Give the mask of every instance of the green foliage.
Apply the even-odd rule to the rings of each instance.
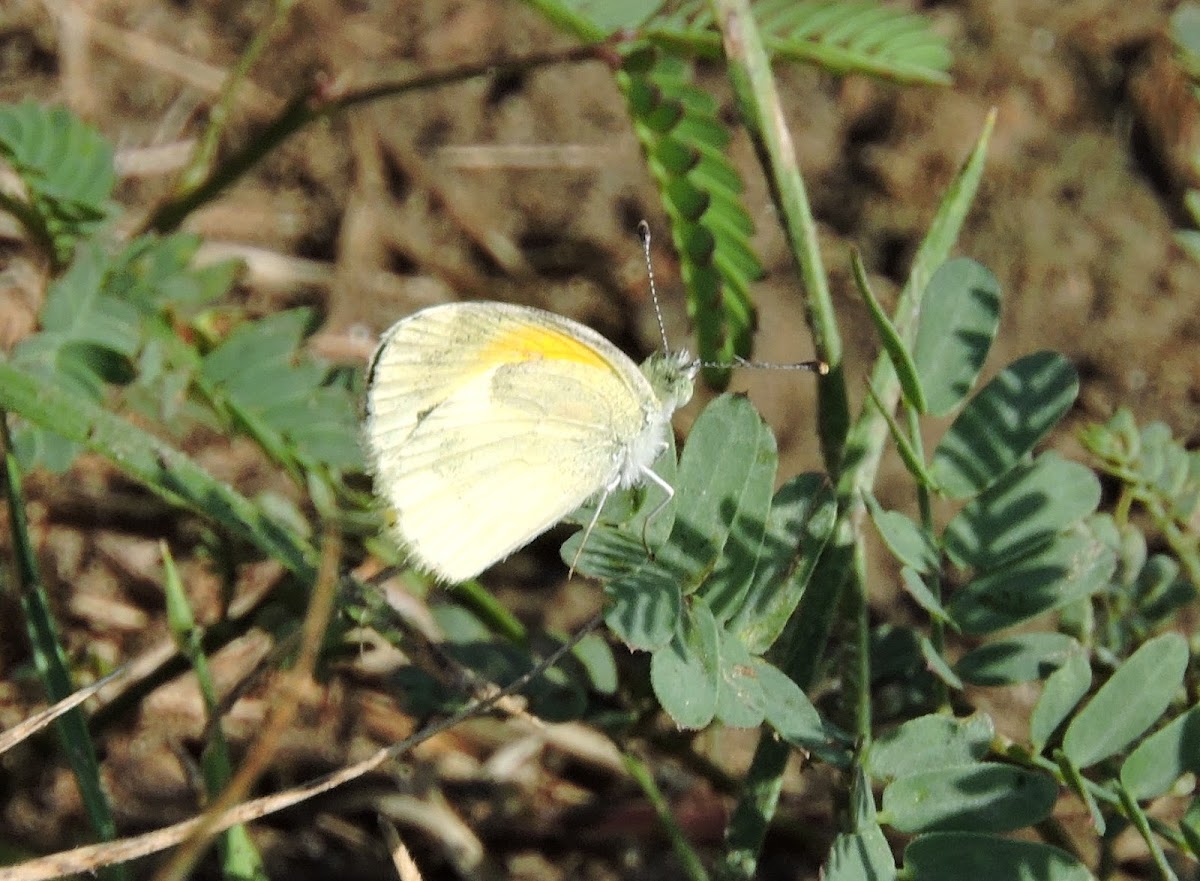
[[[112,151],[100,137],[62,109],[45,110],[29,103],[0,109],[0,148],[26,184],[31,198],[20,206],[7,205],[32,231],[47,230],[56,256],[73,255],[51,282],[40,316],[39,332],[21,341],[10,355],[9,366],[92,402],[106,401],[119,389],[127,406],[161,422],[166,433],[182,437],[191,425],[209,424],[247,433],[300,481],[305,473],[362,469],[355,428],[356,408],[349,389],[332,381],[330,370],[304,354],[301,340],[313,321],[304,310],[236,324],[227,338],[208,341],[210,314],[205,312],[230,290],[238,269],[233,261],[196,267],[194,258],[201,241],[194,235],[141,236],[115,248],[101,242],[96,224],[110,212],[106,202],[113,185]],[[25,467],[39,463],[60,471],[69,465],[79,448],[60,431],[38,427],[27,421],[14,430],[14,445]]]
[[[719,117],[716,100],[692,83],[694,60],[720,57],[720,40],[710,8],[699,2],[683,2],[663,10],[661,4],[618,4],[573,0],[531,0],[551,21],[587,40],[601,40],[624,29],[639,35],[623,46],[616,79],[666,212],[684,280],[701,360],[723,366],[750,355],[755,317],[749,286],[763,275],[750,241],[754,226],[740,199],[744,183],[725,153],[731,134]],[[945,84],[951,58],[944,40],[924,17],[891,8],[873,0],[799,2],[767,0],[754,6],[768,51],[778,60],[802,61],[839,74],[855,72],[905,82]],[[708,381],[718,388],[728,382],[728,368],[713,365],[705,370]]]
[[[716,103],[709,95],[691,84],[691,67],[684,61],[647,46],[627,54],[616,80],[627,102],[634,128],[665,206],[688,295],[689,312],[695,322],[701,360],[727,363],[750,352],[754,316],[749,293],[750,284],[762,277],[762,269],[748,241],[754,226],[739,200],[743,182],[723,152],[730,140],[729,130],[718,120]],[[728,371],[710,371],[710,379],[727,380]]]
[[[994,732],[992,720],[983,714],[963,719],[937,715],[929,715],[910,720],[883,734],[870,745],[862,759],[863,767],[869,776],[882,781],[898,780],[923,771],[968,766],[981,760],[987,754]]]
[[[752,5],[766,47],[775,60],[807,62],[834,73],[858,73],[901,82],[948,85],[947,70],[953,60],[945,40],[925,17],[886,5],[878,0],[760,0]],[[623,30],[637,31],[643,38],[676,54],[714,59],[720,56],[720,40],[711,6],[697,0],[678,2],[598,2],[594,0],[530,0],[550,21],[587,39],[601,40]]]
[[[913,348],[912,359],[922,392],[928,403],[918,411],[938,416],[946,415],[964,399],[976,381],[998,329],[1001,293],[997,279],[984,267],[969,258],[954,258],[941,265],[930,279],[923,300],[923,315]]]
[[[1134,799],[1148,800],[1162,795],[1186,774],[1200,774],[1200,706],[1193,706],[1141,742],[1122,764],[1120,772],[1121,783]]]
[[[1200,4],[1187,0],[1177,7],[1171,16],[1169,34],[1175,45],[1177,62],[1191,82],[1191,98],[1200,103]],[[1194,228],[1176,231],[1176,241],[1196,259],[1200,260],[1200,232],[1194,227],[1200,227],[1200,191],[1191,189],[1184,193],[1183,206]],[[1200,158],[1194,156],[1191,160],[1193,173],[1200,168]]]
[[[76,241],[95,232],[110,212],[108,202],[115,183],[112,149],[100,135],[63,107],[45,109],[31,101],[0,107],[0,155],[20,177],[26,188],[25,197],[0,196],[0,206],[21,221],[31,235],[47,245],[52,259],[60,264],[69,260]]]
[[[933,454],[930,473],[939,490],[952,499],[964,499],[986,489],[1005,475],[1046,435],[1073,403],[1078,393],[1078,379],[1073,366],[1058,353],[1040,352],[1020,359],[1007,367],[966,404],[942,438]]]
[[[910,843],[904,853],[905,869],[921,881],[959,881],[963,878],[971,878],[977,881],[1022,881],[1027,878],[1042,881],[1088,881],[1093,877],[1077,858],[1058,848],[1034,842],[1009,840],[981,833],[963,832],[940,832],[921,836]]]
[[[1194,522],[1196,513],[1200,510],[1200,451],[1187,451],[1181,442],[1175,439],[1166,425],[1158,421],[1140,429],[1127,409],[1120,409],[1106,425],[1091,425],[1081,435],[1082,441],[1098,460],[1100,469],[1121,482],[1122,498],[1116,509],[1126,513],[1133,504],[1140,505],[1169,544],[1174,554],[1185,564],[1194,585],[1200,571]],[[1144,556],[1144,547],[1129,549],[1136,556]],[[1137,540],[1126,534],[1121,539],[1127,542]],[[1136,575],[1140,567],[1130,566],[1130,573]],[[1152,579],[1161,586],[1162,577]]]
[[[302,354],[302,339],[314,320],[310,310],[299,309],[279,313],[240,325],[201,359],[197,376],[213,406],[219,408],[224,420],[254,438],[277,462],[312,472],[321,468],[362,470],[363,462],[355,431],[350,430],[357,418],[355,405],[346,388],[328,383],[329,368]]]
[[[994,639],[971,650],[962,656],[955,665],[955,670],[962,679],[973,684],[993,686],[1008,685],[1045,679],[1072,659],[1086,654],[1081,644],[1070,636],[1063,633],[1035,631]]]
[[[935,84],[948,84],[946,70],[952,60],[944,39],[935,32],[925,17],[868,0],[762,0],[752,5],[765,46],[774,59],[809,62],[835,73],[859,73],[904,82]],[[719,44],[713,24],[714,18],[711,6],[698,2],[683,2],[671,13],[651,25],[650,38],[704,53],[714,53]]]
[[[680,728],[700,728],[716,719],[736,727],[756,727],[781,707],[779,735],[812,746],[823,746],[828,740],[803,692],[762,658],[779,636],[800,600],[816,561],[833,528],[835,510],[830,486],[815,475],[800,475],[773,492],[777,462],[773,436],[745,398],[723,396],[708,406],[695,423],[675,473],[673,452],[665,454],[657,469],[676,489],[670,500],[652,483],[633,507],[625,496],[611,499],[581,553],[582,532],[563,545],[562,556],[568,563],[578,555],[577,570],[603,579],[611,601],[605,616],[611,630],[630,646],[651,652],[651,681],[659,701]]]
[[[1063,755],[1077,767],[1086,768],[1118,753],[1147,731],[1167,709],[1181,685],[1189,654],[1186,642],[1179,634],[1167,633],[1148,641],[1120,665],[1095,695],[1072,720],[1063,737]]]
[[[1200,799],[1177,820],[1150,819],[1139,802],[1172,794],[1180,777],[1200,770],[1191,650],[1182,636],[1164,631],[1196,596],[1200,461],[1161,426],[1138,427],[1127,413],[1086,431],[1084,441],[1119,487],[1118,505],[1103,513],[1100,483],[1092,470],[1040,446],[1077,399],[1080,380],[1068,360],[1053,352],[1026,354],[979,385],[999,323],[1001,290],[990,272],[967,258],[948,259],[981,173],[990,120],[975,150],[948,189],[895,313],[887,315],[857,272],[886,352],[871,374],[870,399],[854,425],[821,426],[832,474],[779,478],[775,439],[746,399],[722,395],[699,415],[679,459],[671,448],[655,466],[672,494],[653,484],[608,498],[591,534],[571,536],[561,556],[604,584],[606,624],[617,639],[648,656],[648,683],[670,722],[685,730],[720,725],[765,729],[729,831],[729,877],[752,877],[791,747],[848,771],[850,812],[830,847],[824,875],[836,879],[1088,879],[1082,859],[1047,844],[1004,837],[1015,830],[1041,831],[1064,790],[1085,807],[1101,835],[1111,822],[1135,826],[1161,868],[1163,843],[1193,857],[1200,853]],[[150,235],[119,245],[99,237],[112,181],[110,154],[94,134],[63,113],[24,106],[0,110],[0,147],[25,184],[29,198],[6,202],[57,266],[36,333],[0,365],[0,408],[19,418],[16,447],[25,461],[65,466],[80,447],[96,452],[170,503],[200,514],[227,536],[280,563],[305,590],[315,583],[318,557],[299,511],[280,518],[216,479],[162,437],[180,438],[198,424],[245,435],[307,491],[323,515],[346,501],[341,475],[360,468],[351,388],[302,350],[314,316],[301,309],[257,319],[216,309],[234,279],[234,266],[195,267],[195,237]],[[725,359],[747,350],[754,327],[749,285],[760,273],[738,176],[723,154],[730,137],[711,98],[692,85],[693,59],[717,57],[725,44],[713,22],[762,27],[762,42],[773,55],[904,80],[941,81],[948,57],[924,19],[871,2],[762,2],[749,17],[739,0],[677,5],[662,16],[639,4],[542,3],[539,9],[590,40],[633,25],[643,29],[620,47],[617,79],[670,218],[705,356]],[[608,644],[593,639],[545,672],[537,664],[560,640],[531,634],[483,591],[466,585],[435,608],[443,641],[436,657],[485,687],[538,671],[526,694],[532,711],[548,719],[588,718],[621,738],[646,726],[645,703],[631,699]],[[868,628],[867,522],[893,556],[919,625]],[[987,713],[955,718],[977,688],[1018,684],[1042,683],[1026,734],[1007,741]],[[432,664],[406,668],[399,683],[413,713],[451,712],[470,701]],[[392,621],[385,601],[343,580],[343,615],[405,648],[428,648]],[[875,467],[890,436],[912,476],[916,510],[888,510],[873,494]],[[848,400],[833,314],[812,317],[831,368],[821,398]],[[171,616],[195,668],[206,665],[175,584]],[[768,163],[773,193],[800,192],[795,167]],[[839,666],[818,663],[838,625],[849,634]],[[929,456],[923,416],[951,416]],[[786,208],[815,242],[815,226],[802,199]],[[898,868],[883,827],[910,837]],[[621,709],[607,716],[592,703],[597,691]],[[823,407],[822,421],[848,420]],[[808,308],[828,310],[815,294]]]
[[[1170,632],[1146,641],[1151,629],[1195,595],[1180,584],[1178,563],[1160,554],[1150,566],[1144,537],[1122,520],[1098,512],[1102,489],[1092,470],[1049,451],[1033,456],[1035,446],[1072,405],[1079,383],[1069,363],[1051,352],[1018,359],[972,396],[971,392],[997,326],[998,289],[987,271],[959,258],[941,269],[929,282],[939,307],[922,310],[913,361],[921,392],[903,397],[914,432],[922,399],[939,415],[962,406],[928,462],[910,468],[921,494],[940,494],[965,503],[939,531],[924,505],[920,522],[868,499],[871,518],[885,544],[903,566],[902,583],[929,617],[934,638],[918,640],[934,673],[949,666],[939,658],[945,625],[985,639],[927,685],[927,701],[936,702],[935,681],[956,690],[960,681],[993,687],[1044,679],[1043,693],[1031,716],[1027,751],[1008,750],[988,762],[983,751],[957,752],[927,726],[951,725],[943,716],[926,716],[901,726],[896,736],[876,742],[866,759],[867,772],[885,783],[880,821],[917,836],[905,853],[905,870],[922,879],[963,871],[966,844],[990,856],[981,874],[1011,878],[1035,865],[1050,876],[1088,877],[1085,867],[1067,854],[992,837],[1045,819],[1064,784],[1081,798],[1100,829],[1113,805],[1153,836],[1136,800],[1157,797],[1197,765],[1196,751],[1185,745],[1199,718],[1182,701],[1187,642]],[[1129,505],[1136,499],[1156,511],[1162,528],[1182,533],[1197,503],[1195,461],[1159,425],[1140,432],[1125,413],[1106,426],[1087,429],[1085,441],[1124,482]],[[1093,679],[1089,656],[1096,635],[1107,635],[1108,652],[1130,654],[1086,701]],[[1004,633],[1016,625],[1047,618],[1056,611],[1061,632]],[[1109,768],[1097,794],[1079,769]],[[919,757],[905,770],[888,767],[888,754]],[[946,602],[939,593],[943,584],[959,585]],[[920,437],[901,436],[911,450],[920,450]],[[930,749],[957,759],[920,758]],[[1182,827],[1170,840],[1178,846],[1188,838]],[[1053,762],[1038,756],[1058,743]]]
[[[1051,813],[1058,796],[1058,785],[1052,777],[1044,773],[999,763],[975,762],[962,766],[920,771],[897,779],[884,788],[880,817],[902,832],[910,834],[935,831],[994,832],[1012,831],[1043,820]]]

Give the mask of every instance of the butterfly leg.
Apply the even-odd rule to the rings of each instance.
[[[572,578],[575,572],[576,566],[589,537],[595,526],[606,502],[614,486],[610,486],[605,488],[602,495],[596,505],[595,511],[583,534],[582,538],[569,566],[568,579]]]
[[[652,558],[653,554],[648,545],[647,532],[650,522],[673,500],[675,493],[674,488],[660,476],[650,468],[644,468],[642,472],[649,482],[653,482],[664,491],[666,495],[662,502],[653,509],[643,522],[642,535],[642,544],[648,556]]]

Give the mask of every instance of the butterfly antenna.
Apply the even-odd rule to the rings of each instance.
[[[828,363],[818,360],[787,363],[775,363],[751,361],[738,357],[731,362],[695,362],[694,366],[700,368],[709,368],[725,370],[733,368],[741,368],[779,370],[799,370],[810,371],[823,376],[829,373]],[[651,250],[651,231],[648,223],[644,219],[638,222],[637,231],[642,244],[651,295],[662,343],[664,353],[670,353],[664,320],[657,293]]]
[[[662,343],[664,354],[670,353],[670,349],[668,343],[664,320],[657,294],[651,251],[651,232],[649,224],[644,219],[638,222],[638,235],[641,240],[652,300]]]
[[[736,368],[774,370],[798,370],[814,372],[822,376],[829,374],[829,367],[826,362],[818,360],[784,363],[751,361],[736,356],[732,362],[698,362],[701,368],[729,369]]]

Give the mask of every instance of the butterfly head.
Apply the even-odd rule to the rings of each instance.
[[[694,381],[701,364],[685,351],[655,353],[641,365],[641,370],[648,380],[662,408],[663,413],[668,416],[684,405],[691,399],[694,389]]]

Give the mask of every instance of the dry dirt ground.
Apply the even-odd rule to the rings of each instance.
[[[1164,60],[1164,24],[1175,3],[1119,0],[950,0],[917,4],[949,39],[955,58],[952,88],[909,88],[785,67],[777,72],[822,233],[852,373],[863,374],[878,348],[849,280],[847,247],[860,247],[879,294],[893,296],[942,192],[993,106],[1000,111],[984,183],[959,249],[992,268],[1005,292],[1003,325],[990,369],[1040,347],[1060,349],[1078,363],[1085,388],[1070,423],[1104,419],[1121,404],[1167,422],[1194,445],[1200,438],[1200,289],[1196,267],[1171,240],[1190,172],[1181,160],[1199,145],[1195,113]],[[608,69],[595,61],[547,67],[505,82],[487,77],[366,106],[302,133],[185,225],[206,237],[210,254],[240,254],[248,263],[237,294],[258,311],[315,303],[328,319],[314,346],[331,357],[361,362],[373,334],[420,306],[459,297],[529,302],[587,321],[635,354],[657,345],[633,225],[641,216],[666,229]],[[475,878],[675,878],[674,862],[632,785],[586,743],[537,748],[517,722],[479,722],[426,745],[400,781],[384,780],[255,827],[275,877],[385,877],[385,852],[373,818],[380,810],[399,823],[429,878],[451,877],[483,847]],[[0,5],[0,99],[64,102],[102,130],[120,150],[120,200],[135,217],[165,193],[224,77],[269,14],[266,0],[5,0]],[[226,137],[233,145],[314,79],[358,84],[571,45],[527,8],[509,0],[299,0],[241,93]],[[30,512],[72,653],[113,663],[141,656],[165,641],[155,541],[184,529],[169,516],[117,516],[130,492],[90,459],[69,479],[33,479]],[[190,750],[203,724],[193,690],[181,679],[157,690],[102,734],[103,758],[124,831],[138,831],[188,816],[196,809]],[[267,783],[280,788],[403,735],[412,725],[367,672],[337,677],[305,710]],[[0,841],[43,853],[76,842],[85,827],[69,776],[47,740],[1,758]],[[747,141],[733,141],[768,278],[757,289],[762,317],[756,355],[770,361],[809,357],[794,271]],[[812,782],[789,788],[762,878],[814,877],[834,827],[828,804]],[[793,374],[737,377],[779,433],[785,475],[817,466],[810,382]],[[500,573],[508,581],[542,586],[503,594],[529,620],[566,628],[578,623],[597,602],[586,588],[566,590],[537,573],[547,558],[524,555]],[[704,775],[659,756],[685,827],[701,842],[717,840],[726,797],[697,782]],[[0,721],[8,727],[39,704],[20,629],[4,624]],[[191,447],[204,464],[245,490],[270,480],[250,450],[208,437]],[[687,340],[677,274],[662,234],[656,256],[672,336]],[[234,682],[269,649],[251,633],[217,657],[221,682]],[[230,736],[242,744],[261,724],[265,696],[239,700],[230,716]],[[700,748],[736,774],[745,758],[746,740],[715,733]],[[197,559],[183,567],[200,610],[218,582]],[[699,77],[728,107],[727,92],[715,67]],[[242,578],[269,581],[276,573],[249,569]]]

